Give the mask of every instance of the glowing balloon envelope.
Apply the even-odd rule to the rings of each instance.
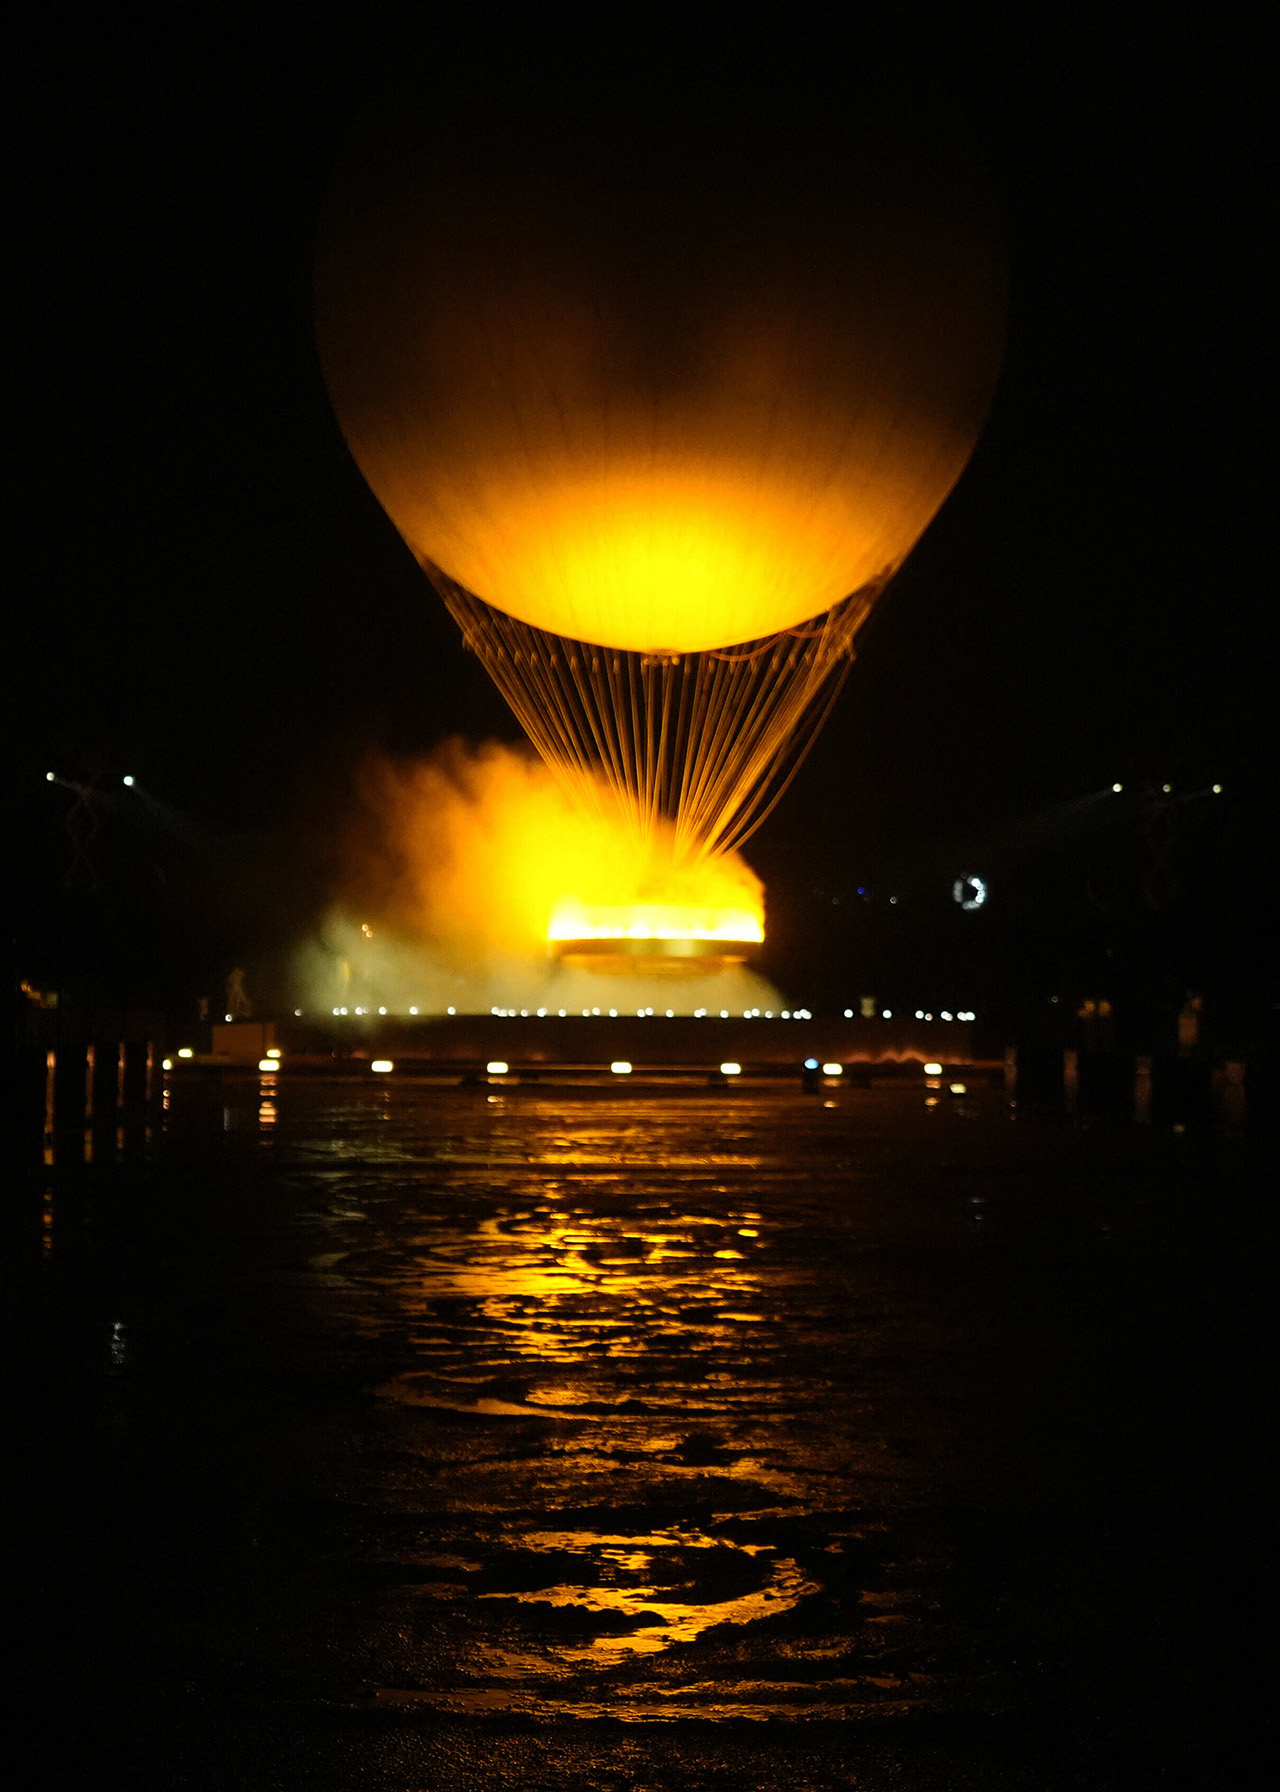
[[[326,381],[342,431],[365,478],[416,557],[492,607],[537,629],[610,649],[681,655],[774,636],[891,577],[950,491],[973,447],[995,383],[1002,321],[1002,271],[982,181],[953,145],[849,129],[778,160],[775,149],[665,158],[634,142],[594,144],[569,127],[534,139],[460,137],[448,122],[381,123],[357,137],[339,174],[317,265],[317,334]]]

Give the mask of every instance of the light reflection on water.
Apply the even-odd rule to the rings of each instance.
[[[925,1524],[916,1521],[919,1434],[934,1428],[948,1397],[946,1314],[925,1312],[884,1266],[918,1223],[851,1122],[856,1103],[832,1111],[796,1097],[619,1102],[522,1098],[496,1110],[484,1094],[400,1089],[330,1104],[285,1087],[275,1100],[270,1152],[292,1191],[291,1233],[304,1248],[288,1285],[302,1331],[332,1350],[356,1339],[369,1366],[367,1443],[322,1465],[329,1496],[362,1512],[356,1555],[403,1571],[395,1591],[372,1594],[364,1615],[333,1620],[383,1637],[377,1702],[623,1717],[825,1716],[943,1701],[959,1670],[937,1671],[947,1652],[942,1563]]]

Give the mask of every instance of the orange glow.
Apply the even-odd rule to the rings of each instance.
[[[411,547],[486,601],[534,627],[621,650],[691,652],[765,636],[798,625],[896,569],[937,508],[969,456],[969,439],[912,443],[910,429],[871,416],[860,431],[812,445],[763,492],[760,471],[772,444],[761,441],[753,464],[735,467],[736,454],[706,450],[703,462],[684,460],[664,475],[620,467],[608,477],[585,476],[580,467],[530,469],[524,439],[460,475],[454,468],[434,467],[426,477],[416,466],[407,480],[367,451],[361,465]],[[880,438],[893,439],[901,465],[877,466],[875,490],[868,492],[867,466],[875,464]]]
[[[589,808],[570,798],[543,764],[496,744],[472,750],[454,741],[429,761],[397,767],[382,761],[367,770],[364,792],[376,833],[358,853],[362,904],[379,895],[388,921],[405,937],[444,941],[463,955],[547,953],[550,942],[594,939],[735,941],[757,943],[763,939],[763,890],[758,878],[738,855],[680,857],[669,824],[642,819],[602,785],[588,791]]]
[[[554,152],[522,135],[514,155],[491,139],[482,158],[462,162],[432,124],[372,128],[342,162],[317,265],[317,336],[329,397],[358,467],[413,553],[491,605],[540,630],[615,649],[685,654],[761,638],[800,623],[897,569],[965,467],[991,396],[999,354],[1004,282],[988,204],[964,157],[916,144],[887,149],[854,130],[798,198],[785,180],[707,185],[708,166],[672,187],[636,144],[640,184],[602,187],[580,178],[594,146],[565,135]]]
[[[567,897],[555,907],[548,931],[548,940],[623,939],[641,941],[695,940],[761,943],[763,939],[763,917],[758,908],[699,906],[689,903],[583,904]],[[705,867],[708,884],[716,881],[713,867]]]

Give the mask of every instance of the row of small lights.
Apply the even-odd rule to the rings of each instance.
[[[835,1077],[843,1074],[844,1066],[839,1063],[820,1063],[815,1059],[805,1059],[805,1070],[816,1070],[820,1068],[824,1075]],[[486,1073],[492,1076],[504,1076],[510,1073],[508,1061],[494,1060],[487,1063]],[[633,1066],[631,1062],[623,1060],[611,1061],[609,1068],[613,1075],[624,1076],[632,1074]],[[719,1073],[727,1077],[736,1077],[742,1075],[742,1065],[735,1061],[727,1061],[720,1064]],[[925,1065],[926,1072],[930,1072],[934,1067]],[[375,1060],[373,1069],[379,1068],[379,1063]]]
[[[1221,783],[1214,783],[1210,787],[1212,794],[1223,794],[1223,787]],[[1114,782],[1111,789],[1113,793],[1118,794],[1122,793],[1124,786],[1121,782]],[[1173,794],[1173,786],[1169,783],[1163,783],[1161,789],[1163,794]]]
[[[491,1016],[502,1018],[567,1018],[570,1012],[565,1009],[554,1010],[544,1007],[532,1010],[491,1006]],[[743,1012],[742,1018],[813,1019],[813,1013],[807,1009],[785,1010],[777,1013],[754,1008]],[[336,1006],[329,1011],[333,1017],[388,1015],[388,1007]],[[581,1017],[620,1018],[620,1011],[615,1008],[603,1010],[599,1007],[581,1009]],[[636,1010],[638,1018],[654,1017],[658,1012],[651,1006]],[[693,1011],[693,1018],[715,1017],[710,1009],[702,1008]],[[412,1006],[406,1011],[412,1018],[420,1015],[420,1007]],[[719,1018],[733,1018],[729,1010],[719,1010]],[[675,1018],[675,1010],[664,1010],[665,1018]],[[451,1006],[446,1009],[447,1015],[456,1016],[456,1008]],[[296,1007],[294,1017],[302,1018],[303,1010]]]
[[[493,1016],[503,1018],[522,1018],[567,1017],[568,1011],[564,1009],[554,1011],[544,1007],[536,1010],[494,1007],[490,1011]],[[780,1011],[776,1016],[774,1012],[754,1008],[742,1012],[742,1018],[752,1018],[813,1019],[811,1012],[805,1009]],[[599,1017],[618,1018],[621,1012],[614,1007],[604,1011],[599,1007],[581,1009],[582,1017]],[[637,1018],[655,1017],[658,1012],[651,1006],[635,1010]],[[693,1011],[692,1018],[715,1017],[710,1009],[703,1007]],[[725,1019],[732,1018],[730,1011],[721,1009],[717,1017]],[[662,1016],[668,1018],[676,1018],[674,1010],[664,1010]]]
[[[126,774],[121,777],[120,781],[122,785],[128,788],[134,788],[136,781],[134,776]],[[66,782],[65,780],[59,780],[58,774],[49,770],[45,775],[46,781],[51,783]]]
[[[275,1073],[281,1069],[282,1051],[278,1048],[270,1048],[258,1064],[258,1070],[263,1073]],[[493,1060],[486,1063],[486,1074],[493,1076],[506,1076],[511,1068],[507,1061]],[[373,1059],[370,1065],[371,1072],[386,1074],[394,1071],[394,1062],[389,1059]],[[611,1073],[619,1076],[632,1074],[633,1065],[628,1061],[615,1059],[609,1066]],[[739,1076],[742,1072],[741,1063],[727,1061],[719,1066],[720,1073],[726,1076]],[[837,1076],[843,1074],[843,1065],[838,1063],[824,1063],[820,1067],[825,1076]],[[194,1057],[193,1048],[183,1047],[176,1054],[179,1059],[190,1060]],[[806,1070],[815,1070],[819,1068],[819,1060],[805,1059]],[[163,1067],[166,1071],[173,1069],[173,1060],[165,1057]],[[930,1074],[936,1067],[926,1064],[925,1071]]]
[[[821,1071],[826,1078],[843,1076],[844,1064],[837,1062],[821,1062],[815,1058],[807,1058],[804,1062],[805,1071]],[[257,1067],[262,1074],[275,1074],[282,1068],[280,1048],[269,1048]],[[486,1073],[491,1076],[507,1076],[510,1072],[509,1062],[501,1060],[492,1060],[486,1063]],[[371,1072],[381,1074],[393,1073],[395,1063],[389,1059],[373,1059],[370,1065]],[[734,1060],[720,1063],[719,1072],[726,1077],[736,1077],[742,1075],[742,1065]],[[618,1076],[631,1075],[633,1068],[630,1061],[614,1060],[609,1065],[611,1073]],[[940,1063],[930,1062],[923,1065],[925,1076],[931,1078],[941,1076],[943,1068]],[[176,1054],[179,1059],[189,1060],[194,1057],[193,1048],[183,1047]],[[965,1094],[965,1085],[954,1084],[949,1087],[954,1094]],[[165,1057],[162,1068],[167,1071],[173,1069],[173,1060]],[[938,1086],[931,1082],[928,1087]]]
[[[282,1051],[278,1048],[270,1048],[258,1064],[259,1071],[265,1073],[278,1072],[281,1068]],[[486,1063],[486,1073],[492,1076],[506,1076],[511,1068],[507,1061],[493,1060]],[[369,1068],[376,1073],[389,1073],[395,1068],[391,1059],[373,1059]],[[610,1071],[616,1075],[630,1075],[634,1066],[628,1061],[617,1060],[610,1063]],[[729,1061],[718,1066],[722,1075],[735,1076],[742,1074],[741,1063]],[[843,1065],[836,1063],[821,1064],[823,1074],[836,1076],[843,1074]],[[179,1048],[177,1055],[178,1059],[189,1060],[194,1057],[193,1048]],[[805,1068],[811,1070],[819,1068],[818,1059],[806,1059]],[[173,1069],[173,1059],[165,1058],[162,1065],[165,1070]],[[934,1067],[925,1065],[926,1072],[930,1072]]]
[[[960,1021],[975,1021],[977,1017],[975,1011],[939,1011],[939,1017],[943,1022]],[[933,1021],[934,1013],[916,1009],[914,1016],[915,1020]],[[893,1017],[893,1010],[886,1008],[880,1011],[880,1018],[890,1021]],[[854,1010],[847,1008],[843,1011],[845,1019],[855,1018]]]
[[[841,1062],[821,1062],[815,1058],[807,1058],[804,1062],[805,1071],[820,1071],[825,1077],[842,1077],[845,1067]],[[511,1073],[508,1061],[492,1060],[486,1064],[486,1073],[491,1076],[503,1077]],[[742,1075],[742,1065],[734,1060],[720,1063],[719,1072],[728,1078]],[[610,1063],[609,1070],[616,1076],[632,1075],[633,1065],[629,1061],[617,1060]],[[922,1067],[925,1076],[931,1080],[943,1075],[943,1066],[937,1062],[927,1062]],[[393,1069],[391,1060],[373,1060],[371,1067],[374,1071],[389,1071]],[[949,1084],[951,1094],[963,1094],[967,1092],[965,1084]],[[927,1087],[938,1087],[936,1081],[930,1080]]]
[[[280,1048],[268,1048],[264,1056],[258,1063],[258,1070],[264,1073],[278,1072],[281,1068],[282,1052]],[[192,1060],[195,1055],[193,1048],[185,1047],[177,1049],[176,1057],[182,1060]],[[167,1071],[173,1068],[173,1058],[166,1057],[162,1061],[162,1068]]]
[[[491,1016],[502,1018],[568,1018],[569,1010],[553,1010],[543,1007],[533,1010],[492,1006]],[[813,1013],[807,1009],[785,1010],[776,1013],[753,1008],[742,1013],[742,1018],[813,1019]],[[372,1016],[374,1008],[338,1006],[330,1010],[333,1017]],[[941,1011],[938,1016],[942,1021],[976,1021],[975,1011]],[[581,1009],[582,1017],[620,1018],[620,1011],[613,1007],[606,1011],[598,1007]],[[933,1011],[916,1010],[914,1019],[933,1022]],[[638,1018],[654,1017],[657,1011],[651,1006],[636,1010]],[[693,1010],[693,1018],[715,1017],[709,1008]],[[887,1008],[880,1010],[880,1018],[891,1021],[894,1012]],[[420,1015],[420,1008],[412,1005],[407,1011],[412,1018]],[[847,1008],[842,1012],[847,1020],[855,1018],[855,1010]],[[729,1010],[720,1010],[718,1017],[724,1019],[733,1018]],[[389,1011],[385,1005],[376,1009],[377,1015],[385,1017]],[[674,1010],[664,1010],[665,1018],[676,1018]],[[456,1007],[446,1008],[447,1015],[456,1016]],[[302,1018],[303,1009],[295,1008],[295,1017]]]

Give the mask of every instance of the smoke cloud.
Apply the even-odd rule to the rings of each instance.
[[[452,739],[425,760],[369,760],[359,778],[359,811],[342,844],[342,880],[332,907],[295,957],[296,999],[307,1009],[404,1013],[488,1012],[494,1007],[574,1013],[595,1009],[625,1013],[651,1006],[657,1013],[780,1008],[783,999],[765,979],[743,967],[700,976],[638,973],[611,976],[562,963],[547,951],[551,914],[567,900],[584,906],[663,902],[763,913],[763,886],[740,856],[681,861],[669,827],[641,828],[602,784],[574,800],[539,759],[496,743],[472,744]]]

